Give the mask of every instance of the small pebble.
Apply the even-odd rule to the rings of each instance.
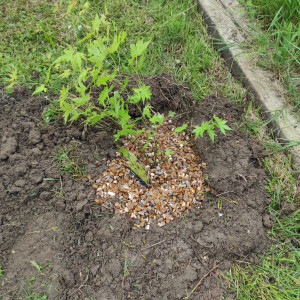
[[[159,225],[157,226],[161,227],[165,226],[166,223],[165,222],[161,222],[157,224]]]

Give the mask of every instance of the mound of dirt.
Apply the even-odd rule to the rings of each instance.
[[[149,102],[155,111],[162,113],[167,113],[170,111],[178,112],[189,111],[191,107],[196,103],[187,85],[176,83],[170,75],[166,74],[161,74],[150,77],[133,74],[131,74],[126,76],[118,77],[111,83],[114,87],[110,93],[109,93],[111,97],[115,91],[124,90],[121,94],[121,97],[126,100],[128,95],[134,95],[134,89],[140,87],[144,83],[145,85],[150,87],[150,91],[152,95],[150,102],[146,100],[144,104],[140,104],[142,108]],[[128,105],[130,115],[134,118],[140,117],[142,112],[133,104]],[[93,87],[91,95],[96,103],[99,96],[103,89],[103,86],[98,87]],[[128,81],[125,89],[120,83],[125,83],[127,78]]]
[[[111,133],[91,128],[84,136],[81,128],[58,123],[54,125],[45,124],[41,116],[49,102],[44,97],[33,97],[25,90],[21,89],[12,95],[1,94],[0,99],[0,254],[0,266],[5,270],[0,295],[4,299],[23,299],[27,295],[44,293],[50,299],[184,299],[201,279],[199,287],[188,299],[218,299],[226,294],[230,299],[230,293],[216,272],[227,270],[235,260],[255,260],[255,255],[263,251],[266,240],[263,220],[268,197],[264,188],[266,175],[260,164],[261,153],[259,143],[249,138],[235,126],[235,121],[240,119],[243,112],[227,100],[220,98],[210,98],[193,109],[192,124],[198,124],[211,118],[213,113],[227,120],[232,129],[226,137],[218,135],[214,144],[207,138],[197,140],[196,145],[203,163],[207,165],[205,171],[210,187],[215,192],[207,195],[199,208],[194,208],[191,212],[163,227],[153,226],[149,230],[141,229],[134,230],[127,215],[122,216],[113,214],[94,202],[95,194],[87,177],[74,181],[71,175],[60,170],[58,165],[53,162],[53,157],[63,148],[71,145],[73,153],[85,165],[87,174],[95,177],[106,169],[106,161],[115,157],[115,148]],[[158,110],[188,108],[181,100],[190,93],[167,76],[156,76],[145,80],[151,86],[153,107]]]

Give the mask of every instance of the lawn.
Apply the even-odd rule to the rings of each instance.
[[[250,35],[247,45],[260,56],[259,64],[264,67],[272,71],[280,82],[286,87],[286,93],[287,103],[289,103],[299,118],[299,75],[300,59],[299,55],[300,37],[300,24],[299,20],[300,12],[300,4],[299,0],[283,1],[284,0],[272,1],[265,1],[259,0],[241,1],[245,7],[252,22],[253,31]]]

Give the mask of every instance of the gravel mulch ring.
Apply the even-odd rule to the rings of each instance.
[[[149,198],[147,203],[160,202],[155,210],[149,230],[145,227],[137,228],[137,218],[131,215],[138,210],[137,205],[134,212],[121,215],[95,202],[96,192],[88,178],[74,181],[71,174],[61,172],[51,157],[61,149],[75,143],[76,147],[74,156],[79,157],[91,179],[111,170],[113,162],[120,164],[122,159],[116,156],[112,133],[91,128],[83,137],[82,128],[60,124],[46,125],[40,116],[49,102],[42,97],[33,97],[23,88],[10,95],[0,94],[0,255],[0,264],[4,271],[4,282],[0,290],[0,299],[23,299],[34,293],[43,293],[50,299],[111,299],[183,299],[197,286],[189,299],[212,299],[233,298],[219,274],[238,260],[257,262],[257,256],[264,251],[266,243],[265,231],[273,219],[264,210],[269,200],[264,187],[267,177],[260,163],[261,153],[259,144],[235,127],[235,122],[241,118],[244,112],[222,97],[211,97],[193,109],[192,123],[196,125],[211,118],[213,113],[226,120],[232,129],[226,136],[218,135],[214,144],[207,138],[196,140],[194,153],[188,145],[181,146],[174,142],[172,161],[166,158],[160,169],[149,170],[155,175],[149,190],[138,184],[124,171],[122,176],[118,172],[117,179],[132,189],[142,189],[144,194],[161,190],[154,183],[166,184],[173,194],[164,199],[184,210],[179,217],[173,216],[173,220],[168,223],[158,217],[166,205],[157,198]],[[178,101],[183,94],[187,97],[186,89],[161,74],[146,80],[151,87],[153,107],[161,107],[161,114],[171,109],[173,101]],[[200,205],[187,205],[188,201],[203,194],[184,196],[189,190],[188,181],[195,190],[192,180],[204,181],[204,177],[207,181],[211,192],[205,192],[203,183],[204,197]],[[177,179],[183,184],[184,179],[179,177],[179,171],[183,170],[185,164],[189,164],[189,172],[183,172],[190,177],[192,172],[199,175],[191,180],[185,180],[182,192],[167,182]],[[123,210],[134,199],[124,202],[117,200]],[[30,261],[42,266],[42,272],[38,271]],[[157,172],[166,172],[168,181],[164,182],[164,175]],[[176,139],[186,141],[183,134]],[[105,201],[113,203],[110,195]],[[124,201],[129,193],[123,193]],[[171,145],[160,146],[163,150]],[[164,221],[166,226],[157,226]],[[177,154],[177,164],[173,160]],[[120,193],[118,187],[114,194]],[[162,139],[167,144],[169,139]]]
[[[107,162],[108,170],[98,176],[93,186],[97,191],[96,194],[98,196],[95,202],[100,204],[107,209],[113,209],[116,213],[123,214],[128,213],[134,224],[133,229],[144,227],[149,231],[151,222],[157,219],[157,225],[161,227],[166,225],[175,218],[179,218],[184,212],[188,212],[192,206],[200,207],[201,202],[204,198],[205,192],[209,191],[209,187],[205,185],[204,178],[201,169],[205,164],[200,164],[200,159],[194,152],[191,139],[185,132],[175,133],[173,132],[176,128],[171,119],[166,118],[164,123],[154,130],[156,137],[157,148],[159,152],[156,159],[157,164],[151,168],[149,164],[154,165],[155,149],[155,142],[153,137],[150,137],[151,141],[144,150],[146,156],[143,160],[143,154],[140,150],[147,144],[147,133],[140,134],[134,137],[139,141],[140,149],[133,143],[130,138],[123,140],[123,146],[139,157],[141,157],[145,167],[150,175],[150,188],[144,186],[132,176],[127,163],[124,159],[118,158]]]

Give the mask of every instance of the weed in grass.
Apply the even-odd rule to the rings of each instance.
[[[131,265],[132,265],[136,258],[136,256],[134,257],[130,260],[128,260],[128,256],[126,251],[125,254],[124,264],[123,271],[123,275],[120,294],[120,299],[123,299],[123,294],[125,282],[126,279],[129,275],[130,274],[128,270]]]
[[[58,163],[60,166],[60,170],[64,172],[72,174],[71,175],[74,180],[78,180],[85,176],[85,168],[82,161],[81,161],[80,157],[74,154],[78,151],[77,150],[76,144],[72,143],[67,146],[64,147],[52,156],[54,161]]]
[[[3,277],[4,275],[4,270],[0,264],[0,277]]]
[[[59,191],[56,192],[56,193],[60,198],[64,199],[66,198],[64,193],[63,186],[63,182],[62,177],[59,178],[60,184]]]
[[[1,265],[0,266],[0,287],[3,287],[5,284],[7,280],[8,279],[4,277],[5,271]]]
[[[137,257],[133,257],[130,261],[128,259],[127,252],[125,252],[124,268],[123,269],[123,277],[125,278],[129,276],[129,273],[128,268],[129,270],[130,265],[132,265],[136,258]]]
[[[254,110],[252,108],[253,101],[252,103],[252,100],[248,106],[245,117],[244,116],[243,121],[239,126],[242,128],[246,129],[248,133],[252,136],[256,136],[261,132],[262,132],[263,127],[265,129],[268,123],[269,125],[270,121],[270,120],[263,122],[262,121],[260,117],[259,113],[262,107],[263,106],[260,106]],[[264,135],[265,131],[263,131]]]
[[[37,300],[45,300],[49,297],[43,292],[38,292],[35,290],[39,289],[38,284],[37,286],[38,277],[33,277],[29,278],[26,278],[25,282],[23,278],[22,283],[22,285],[1,295],[2,297],[6,295],[10,294],[9,299],[16,299]],[[43,289],[43,287],[47,286],[46,282],[40,285]],[[50,284],[49,289],[49,291],[52,287],[52,284]],[[4,285],[2,281],[2,286]],[[12,296],[13,298],[10,297]],[[2,298],[5,299],[7,298]]]
[[[38,264],[36,261],[30,261],[31,264],[38,270],[40,274],[44,275],[42,272],[43,267],[39,265]]]
[[[55,100],[53,101],[49,101],[49,105],[45,111],[44,112],[42,116],[44,121],[49,124],[54,123],[57,119],[61,112],[60,113],[59,103],[56,99],[56,102]]]
[[[29,279],[28,278],[28,283],[27,287],[22,286],[23,292],[24,294],[23,299],[30,300],[46,300],[47,298],[48,297],[44,294],[39,292],[35,292],[34,289],[34,284],[37,280],[37,277],[33,277]]]
[[[300,143],[300,141],[293,140],[288,140],[290,141],[281,142],[281,143],[274,141],[270,141],[265,143],[266,147],[267,148],[273,153],[274,153],[287,150],[292,147],[298,146]]]

